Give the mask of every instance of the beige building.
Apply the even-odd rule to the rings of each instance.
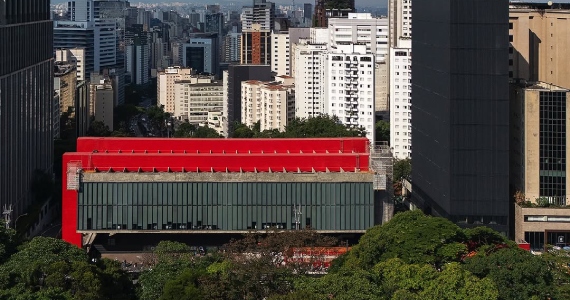
[[[174,117],[183,120],[188,120],[189,123],[197,125],[208,121],[208,113],[213,112],[221,112],[223,108],[223,86],[221,81],[214,81],[212,77],[196,75],[187,80],[176,81],[174,86],[174,103]]]
[[[60,114],[70,111],[70,117],[74,117],[75,113],[75,95],[77,83],[77,79],[76,68],[75,64],[72,64],[64,62],[56,62],[54,66],[54,88],[55,92],[59,94],[59,110]]]
[[[86,50],[83,48],[74,48],[70,49],[57,49],[55,52],[56,62],[61,62],[76,65],[76,70],[77,80],[81,81],[86,79],[85,63],[86,55]]]
[[[254,126],[256,122],[260,122],[260,131],[276,129],[280,131],[284,131],[288,121],[295,117],[295,107],[294,86],[279,82],[265,82],[254,80],[250,80],[242,82],[242,98],[241,96],[242,117],[241,122],[250,127]],[[281,77],[290,83],[291,77]]]
[[[531,81],[541,81],[564,87],[570,87],[570,57],[566,54],[570,46],[570,9],[542,9],[526,4],[524,5],[511,5],[509,16],[509,37],[511,44],[509,61],[511,78],[520,78]]]
[[[183,80],[190,80],[192,73],[192,69],[188,68],[174,67],[169,67],[163,71],[159,72],[157,76],[157,95],[158,103],[164,107],[165,112],[175,113],[175,82]]]
[[[570,245],[570,209],[562,209],[558,207],[566,207],[570,193],[567,187],[570,183],[570,179],[567,175],[570,171],[567,161],[567,150],[570,142],[566,137],[570,122],[570,114],[567,114],[567,109],[570,105],[569,90],[561,87],[541,82],[528,82],[519,80],[511,85],[510,179],[513,193],[519,192],[519,202],[524,201],[539,207],[522,207],[515,204],[515,241],[519,242],[524,241],[529,242],[532,249],[542,249],[545,243],[563,246]]]
[[[113,123],[113,116],[115,99],[114,96],[114,92],[111,83],[108,81],[103,81],[98,84],[91,84],[91,99],[93,103],[93,114],[96,121],[100,121],[109,127],[110,132],[114,130]]]

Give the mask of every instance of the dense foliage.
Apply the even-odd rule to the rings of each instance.
[[[103,259],[95,263],[90,261],[85,251],[60,240],[42,237],[37,237],[28,242],[20,244],[13,230],[0,229],[0,299],[13,300],[60,299],[64,300],[71,299],[110,299],[127,300],[136,298],[134,286],[132,282],[121,268],[120,263]]]
[[[568,253],[562,250],[550,251],[538,257],[522,249],[496,232],[487,228],[462,229],[445,219],[426,216],[419,211],[399,213],[387,224],[371,228],[348,253],[335,260],[325,276],[311,276],[310,265],[288,261],[284,263],[284,254],[296,247],[319,247],[340,246],[337,239],[324,236],[310,230],[263,232],[254,232],[232,241],[217,251],[199,252],[185,244],[163,240],[145,259],[146,268],[140,275],[136,289],[117,262],[104,260],[94,263],[89,261],[83,251],[61,241],[47,238],[37,238],[20,245],[12,231],[0,230],[0,299],[82,299],[201,300],[253,299],[288,300],[366,299],[428,300],[453,299],[477,300],[500,299],[567,299],[570,280]]]
[[[351,128],[341,123],[337,116],[333,116],[323,115],[306,119],[301,119],[297,118],[288,122],[284,132],[275,129],[261,131],[259,122],[250,128],[244,124],[238,123],[234,124],[234,128],[232,137],[237,138],[299,138],[322,137],[362,137],[366,136],[366,131],[362,128]]]

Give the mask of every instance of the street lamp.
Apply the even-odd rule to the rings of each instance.
[[[28,215],[29,214],[25,213],[17,217],[14,223],[14,230],[17,230],[17,222],[20,217]]]

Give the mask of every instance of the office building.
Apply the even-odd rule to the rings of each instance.
[[[183,44],[182,55],[183,66],[191,69],[198,74],[218,74],[219,58],[219,39],[217,34],[207,34],[190,38],[188,43]]]
[[[306,39],[302,39],[295,46],[294,58],[295,66],[295,73],[294,73],[296,94],[295,92],[295,116],[304,119],[317,116],[325,113],[325,99],[324,90],[326,86],[325,77],[325,56],[322,54],[326,53],[327,47],[326,43],[311,43]]]
[[[313,9],[313,5],[310,3],[304,3],[303,8],[303,16],[305,23],[309,23],[310,25],[310,21],[312,20]]]
[[[98,72],[104,67],[114,67],[117,63],[117,39],[114,20],[100,20],[96,23],[93,21],[57,21],[53,22],[53,27],[54,36],[53,43],[54,51],[62,49],[73,49],[78,48],[85,49],[85,53],[83,67],[85,75],[88,76],[93,72]]]
[[[429,2],[419,1],[414,3],[412,48],[413,52],[412,111],[413,162],[412,177],[412,201],[428,213],[445,217],[463,227],[487,226],[509,236],[511,197],[509,193],[509,141],[508,32],[508,1],[466,0],[458,1],[438,0]]]
[[[242,33],[240,51],[240,60],[241,64],[252,64],[271,65],[271,30],[262,29],[260,24],[254,23],[251,29],[243,30]]]
[[[208,119],[209,112],[221,112],[223,107],[223,86],[221,81],[215,81],[211,76],[195,75],[188,80],[184,80],[176,81],[174,86],[175,104],[174,117],[188,122],[195,125],[206,123]]]
[[[246,125],[252,128],[258,121],[260,124],[260,131],[276,129],[280,131],[285,131],[286,126],[290,120],[294,119],[294,103],[295,99],[294,94],[294,85],[289,85],[278,82],[264,82],[256,80],[250,80],[242,82],[242,95],[241,100],[242,102],[241,123]]]
[[[391,70],[390,79],[390,92],[391,96],[390,107],[390,147],[395,158],[400,159],[411,158],[412,152],[412,138],[411,134],[412,120],[412,112],[411,114],[412,103],[411,94],[412,96],[411,67],[412,54],[411,47],[411,39],[399,40],[398,47],[390,47],[390,66]]]
[[[138,85],[143,85],[150,82],[150,68],[149,64],[150,60],[150,46],[147,39],[147,35],[143,34],[142,36],[133,38],[126,47],[125,56],[125,69],[130,83]]]
[[[185,80],[190,80],[192,73],[193,75],[192,69],[187,68],[183,68],[176,66],[178,67],[170,67],[161,72],[158,73],[157,78],[157,96],[158,102],[164,109],[164,111],[173,114],[175,111],[175,82]]]
[[[53,56],[53,25],[50,19],[50,2],[46,0],[5,0],[0,2],[0,73],[0,203],[0,209],[12,207],[12,221],[24,213],[33,200],[30,190],[35,171],[41,171],[52,175],[53,153],[53,138],[52,121],[54,89],[53,84],[54,61]]]
[[[532,251],[544,251],[546,245],[553,245],[563,247],[570,245],[570,211],[558,208],[568,205],[570,179],[566,175],[570,170],[567,161],[568,140],[566,135],[569,131],[568,112],[570,91],[565,88],[542,82],[529,82],[522,80],[517,80],[511,84],[511,138],[510,142],[511,152],[510,156],[511,166],[510,178],[513,192],[519,205],[515,205],[515,242],[528,242]],[[533,203],[537,207],[531,207],[525,203]]]
[[[271,70],[269,65],[229,65],[228,70],[223,72],[223,92],[224,96],[223,111],[223,130],[225,134],[231,136],[233,133],[234,123],[241,121],[241,114],[242,110],[241,105],[241,97],[242,93],[241,88],[241,82],[249,80],[271,81]]]
[[[566,52],[570,45],[570,4],[566,3],[549,6],[545,3],[527,3],[521,4],[511,3],[509,14],[509,39],[511,48],[509,50],[509,77],[530,81],[539,81],[551,83],[566,88],[570,88],[570,71],[566,66],[570,64],[570,60]]]
[[[366,45],[354,44],[348,44],[346,45],[338,45],[334,51],[330,51],[326,54],[325,63],[324,80],[326,87],[323,91],[325,95],[325,113],[331,116],[337,116],[342,123],[349,127],[358,128],[363,128],[366,132],[366,137],[374,144],[374,107],[375,85],[375,58],[374,54],[366,54]]]

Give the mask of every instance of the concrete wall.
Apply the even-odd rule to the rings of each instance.
[[[537,216],[570,216],[570,209],[562,208],[524,208],[515,204],[515,242],[519,242],[525,239],[525,232],[544,232],[547,230],[563,230],[570,231],[570,223],[562,222],[524,222],[524,216],[530,216],[528,215]]]

